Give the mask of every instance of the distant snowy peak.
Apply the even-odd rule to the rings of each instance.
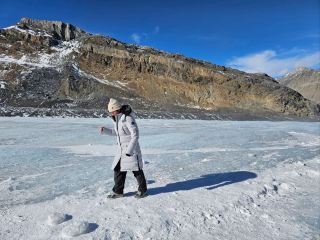
[[[300,93],[306,98],[311,100],[317,103],[320,103],[320,70],[316,70],[303,67],[299,67],[301,68],[297,68],[294,72],[289,73],[285,76],[284,77],[279,79],[279,82],[284,85],[291,88]]]
[[[279,79],[279,81],[283,82],[285,81],[289,81],[293,78],[297,78],[302,81],[306,80],[309,81],[310,81],[310,76],[311,78],[315,78],[319,77],[320,71],[320,70],[312,69],[304,67],[301,67],[297,68],[293,71],[286,74],[286,75]],[[318,80],[320,79],[315,79]]]
[[[312,70],[312,69],[305,67],[299,67],[297,68],[296,68],[295,72],[300,72]]]
[[[320,70],[316,70],[305,67],[299,67],[294,70],[295,71],[289,72],[282,77],[283,78],[291,77],[292,76],[304,74],[308,74],[319,71]]]

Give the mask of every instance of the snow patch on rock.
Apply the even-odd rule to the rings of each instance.
[[[33,30],[29,29],[23,29],[18,26],[14,25],[15,26],[10,26],[2,29],[7,30],[13,30],[21,32],[21,33],[30,35],[37,36],[53,38],[53,36],[49,35],[47,32],[43,31],[37,31],[37,32]]]
[[[6,89],[6,82],[4,81],[0,81],[0,89]]]
[[[123,89],[128,89],[128,87],[123,82],[119,81],[112,81],[105,79],[101,79],[96,77],[91,74],[89,74],[82,70],[76,64],[72,64],[73,68],[75,69],[79,76],[82,76],[87,78],[92,79],[101,83]]]
[[[36,56],[32,56],[24,55],[18,59],[4,54],[0,54],[0,62],[9,64],[11,63],[19,65],[37,68],[54,68],[61,71],[65,63],[73,53],[79,53],[80,43],[75,40],[70,41],[61,41],[58,46],[50,47],[54,52],[49,54],[47,53],[41,52]]]

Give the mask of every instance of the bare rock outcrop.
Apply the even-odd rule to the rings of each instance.
[[[319,118],[320,106],[304,97],[299,93],[285,86],[266,74],[253,74],[199,60],[189,58],[179,54],[172,54],[152,48],[123,43],[115,39],[99,35],[92,35],[70,24],[57,21],[34,20],[23,17],[20,22],[13,26],[0,30],[0,81],[5,82],[5,89],[0,89],[0,104],[13,107],[52,108],[63,108],[67,109],[76,108],[90,109],[95,108],[105,108],[106,101],[111,97],[116,97],[131,104],[139,112],[176,112],[201,116],[200,119],[209,114],[224,116],[233,116],[232,119],[243,119],[247,116],[265,117],[276,116],[291,116],[309,118]]]

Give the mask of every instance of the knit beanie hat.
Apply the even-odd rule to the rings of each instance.
[[[122,106],[116,99],[110,98],[110,100],[108,106],[108,111],[111,112],[118,110],[120,110]]]

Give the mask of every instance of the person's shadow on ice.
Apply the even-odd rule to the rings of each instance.
[[[170,183],[162,187],[149,188],[148,193],[150,195],[154,195],[158,194],[163,193],[175,192],[183,190],[191,190],[196,188],[205,187],[210,190],[227,185],[248,180],[249,179],[256,178],[257,176],[255,173],[246,171],[238,171],[236,172],[232,172],[212,174],[204,175],[198,178],[189,180],[171,183]]]

